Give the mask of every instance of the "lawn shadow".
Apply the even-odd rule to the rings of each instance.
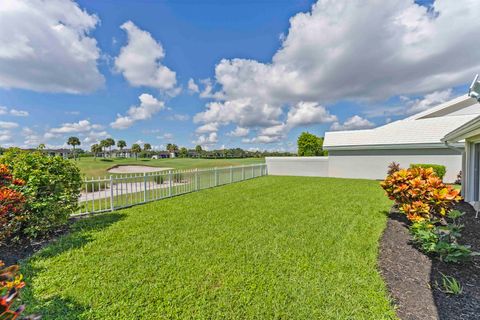
[[[41,319],[68,319],[70,320],[85,319],[84,314],[87,308],[70,299],[63,298],[59,296],[54,296],[45,300],[38,300],[33,297],[31,289],[27,287],[23,293],[22,291],[22,302],[27,303],[27,308],[24,314],[27,315],[36,315],[41,316]]]
[[[66,251],[82,247],[93,239],[91,232],[99,231],[108,227],[115,223],[124,219],[126,215],[123,213],[115,212],[113,213],[107,213],[91,216],[74,218],[75,221],[72,224],[68,233],[60,237],[50,244],[35,254],[35,258],[42,258],[40,259],[50,258],[60,254]]]
[[[125,218],[126,214],[117,212],[114,212],[79,218],[75,218],[69,229],[68,233],[56,239],[25,260],[21,262],[22,271],[27,284],[22,293],[22,303],[27,304],[27,310],[25,314],[37,314],[42,316],[42,319],[84,319],[84,313],[88,308],[70,299],[62,297],[58,295],[44,299],[37,299],[34,294],[34,280],[37,274],[45,268],[34,265],[36,261],[51,258],[73,249],[81,248],[93,240],[93,233],[104,229]]]
[[[113,159],[109,159],[103,158],[104,159],[100,159],[100,161],[107,162],[113,162],[114,160]]]

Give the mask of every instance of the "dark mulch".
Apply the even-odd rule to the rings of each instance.
[[[397,314],[402,320],[419,319],[425,320],[430,319],[480,319],[480,260],[477,256],[470,262],[459,264],[446,264],[437,259],[428,257],[415,248],[410,242],[411,238],[407,228],[407,222],[404,216],[392,210],[389,218],[387,227],[381,239],[380,247],[379,266],[397,310]],[[474,209],[466,203],[460,203],[456,208],[466,213],[461,222],[466,225],[461,237],[463,242],[472,246],[473,250],[480,251],[480,218],[476,219]],[[441,284],[441,276],[440,272],[446,275],[455,277],[463,286],[463,292],[459,295],[449,295],[442,292],[437,284]]]

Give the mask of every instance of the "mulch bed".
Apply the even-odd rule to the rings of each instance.
[[[470,262],[459,264],[446,264],[435,258],[428,257],[417,249],[411,243],[411,237],[407,228],[407,219],[392,208],[386,229],[381,239],[379,261],[379,268],[385,280],[398,315],[403,320],[420,319],[424,320],[433,319],[480,319],[480,258],[476,257]],[[462,243],[471,245],[474,251],[480,251],[480,218],[475,219],[475,212],[471,206],[465,203],[461,203],[455,208],[466,213],[460,220],[465,226],[462,235]],[[441,273],[455,278],[463,285],[463,292],[459,295],[451,295],[443,293],[439,288],[442,278]]]

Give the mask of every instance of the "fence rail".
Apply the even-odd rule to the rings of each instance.
[[[267,175],[267,164],[253,164],[255,165],[236,166],[206,169],[172,170],[125,175],[113,175],[109,177],[88,179],[84,180],[79,202],[79,208],[77,215],[110,211],[171,197],[196,191]]]

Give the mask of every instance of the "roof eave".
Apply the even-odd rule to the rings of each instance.
[[[324,146],[324,149],[328,151],[341,150],[379,150],[386,149],[390,150],[399,149],[428,149],[443,148],[441,149],[447,148],[444,143],[441,142],[437,143],[423,143],[401,144],[388,144],[366,145],[356,145],[334,146]],[[463,147],[463,143],[452,144],[457,147]]]

